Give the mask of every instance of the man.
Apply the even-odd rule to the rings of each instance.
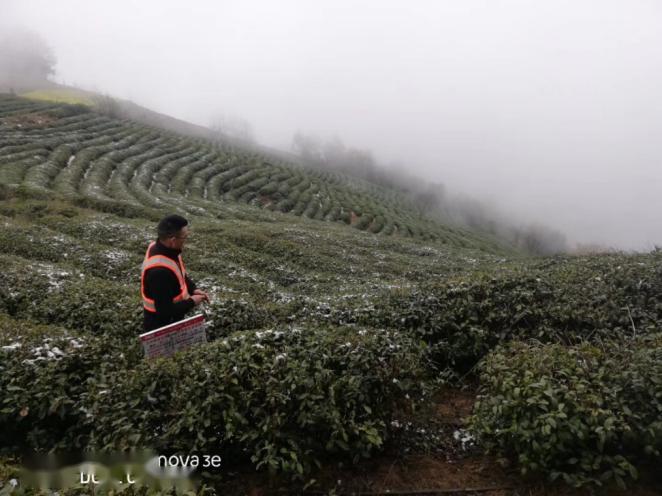
[[[157,228],[158,234],[158,239],[150,244],[147,250],[141,274],[141,293],[144,311],[144,328],[145,332],[182,320],[187,312],[204,301],[210,301],[207,293],[196,288],[195,284],[187,275],[181,255],[184,245],[189,235],[188,222],[185,218],[178,215],[169,215],[160,221]]]

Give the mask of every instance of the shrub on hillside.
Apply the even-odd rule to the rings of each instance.
[[[350,304],[334,309],[331,321],[341,324],[354,323],[376,327],[407,330],[419,336],[429,344],[431,356],[442,367],[450,366],[460,371],[468,370],[497,344],[508,340],[534,338],[547,342],[559,342],[570,344],[582,339],[593,339],[632,333],[633,327],[644,332],[662,322],[662,267],[658,253],[642,256],[616,255],[597,259],[588,257],[549,260],[545,266],[517,269],[506,269],[496,273],[476,273],[470,278],[455,277],[447,281],[433,281],[413,290],[397,290],[385,292],[370,304],[359,307]]]
[[[84,114],[91,112],[91,108],[89,106],[82,104],[71,104],[61,103],[57,108],[48,110],[46,113],[51,116],[57,118],[64,118],[71,117]]]
[[[136,343],[132,346],[77,333],[59,327],[39,325],[28,321],[15,320],[0,314],[0,446],[5,448],[46,450],[54,448],[69,449],[84,447],[87,443],[86,413],[83,406],[83,399],[88,387],[88,382],[98,376],[100,370],[111,367],[126,367],[130,356],[136,360],[140,351]]]
[[[211,340],[227,335],[233,331],[254,329],[261,328],[274,323],[273,319],[265,309],[256,305],[252,302],[241,299],[233,299],[224,298],[213,302],[208,307],[208,311],[212,318],[208,320],[206,328],[207,337]]]
[[[137,290],[118,283],[84,275],[81,271],[45,263],[34,262],[29,273],[20,265],[20,259],[15,260],[8,257],[2,257],[5,269],[0,275],[0,311],[19,319],[28,319],[42,323],[60,325],[78,332],[117,337],[134,337],[142,330],[142,311]]]
[[[636,465],[646,457],[660,458],[662,443],[662,335],[658,334],[623,342],[605,342],[600,347],[585,343],[571,347],[515,342],[488,355],[480,367],[481,389],[471,422],[472,428],[488,449],[516,459],[523,473],[542,472],[552,480],[560,478],[573,485],[599,484],[612,479],[623,485],[626,478],[637,478]]]
[[[412,408],[424,388],[420,344],[400,334],[383,331],[357,334],[354,330],[312,330],[284,329],[243,333],[183,352],[172,358],[143,361],[134,369],[120,370],[96,385],[90,395],[94,445],[100,448],[123,449],[136,446],[165,450],[217,453],[230,464],[251,461],[256,468],[301,475],[331,455],[357,460],[381,449],[388,434],[387,428],[394,410]]]

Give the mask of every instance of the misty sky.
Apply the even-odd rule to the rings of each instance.
[[[400,163],[421,176],[494,204],[512,218],[543,223],[565,232],[571,242],[594,242],[627,249],[649,249],[662,242],[662,1],[626,1],[503,1],[495,0],[415,1],[302,0],[252,1],[0,0],[0,31],[18,24],[38,32],[53,48],[58,60],[56,81],[105,92],[205,126],[218,114],[241,117],[251,122],[258,142],[287,150],[297,130],[327,138],[338,136],[348,145],[372,150],[379,161]]]

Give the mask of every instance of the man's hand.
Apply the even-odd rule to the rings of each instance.
[[[205,295],[197,294],[193,293],[195,294],[191,295],[190,299],[194,301],[195,306],[201,305],[200,304],[204,301],[208,301],[208,297]]]
[[[197,289],[193,292],[193,296],[202,296],[204,301],[207,301],[209,304],[210,300],[209,297],[207,293],[199,289]]]

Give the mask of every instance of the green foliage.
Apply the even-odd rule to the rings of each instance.
[[[38,325],[28,321],[15,320],[0,314],[0,447],[19,449],[28,448],[40,450],[57,448],[63,450],[84,447],[87,441],[86,415],[83,402],[89,381],[98,375],[102,369],[127,366],[127,357],[132,353],[121,353],[125,347],[118,342],[105,341],[93,336],[83,336],[59,327]],[[132,356],[137,357],[138,350],[134,348]],[[110,354],[115,358],[111,361],[105,360]]]
[[[273,316],[268,313],[264,308],[260,307],[249,301],[225,298],[211,303],[208,312],[215,317],[208,320],[207,329],[207,334],[210,339],[215,339],[227,335],[233,331],[254,329],[258,329],[274,323]]]
[[[112,200],[107,200],[89,197],[82,197],[74,200],[75,205],[85,208],[92,208],[101,212],[111,213],[128,218],[147,218],[157,222],[161,218],[161,214],[153,209],[125,202]]]
[[[521,461],[522,466],[579,484],[612,478],[621,481],[645,456],[659,456],[659,341],[627,340],[659,331],[662,320],[662,253],[521,259],[503,251],[491,239],[424,219],[396,194],[377,187],[356,187],[343,176],[317,172],[284,163],[273,165],[258,154],[232,147],[213,145],[85,112],[40,124],[28,123],[2,134],[0,148],[0,264],[0,444],[13,453],[22,448],[154,446],[190,452],[193,447],[221,453],[227,459],[297,476],[330,459],[354,460],[380,451],[391,437],[390,417],[417,405],[426,375],[441,370],[457,377],[478,370],[473,367],[487,354],[483,394],[475,424],[486,444]],[[142,361],[137,336],[143,325],[137,279],[144,250],[154,236],[155,221],[173,211],[188,217],[193,231],[184,255],[191,277],[212,296],[212,303],[196,310],[206,312],[211,343],[166,360]],[[0,115],[22,115],[24,102],[0,100]],[[550,398],[534,384],[541,381],[568,405],[549,411]],[[601,349],[607,337],[633,345]],[[549,344],[501,346],[512,341],[532,339]],[[493,436],[497,429],[519,429],[517,436]],[[580,421],[569,426],[562,422],[570,410]],[[532,404],[518,402],[525,388]],[[578,356],[592,367],[579,366]]]
[[[16,318],[32,320],[46,324],[55,324],[84,333],[115,336],[134,336],[141,327],[142,313],[136,294],[120,284],[85,275],[78,270],[72,269],[66,270],[50,264],[42,263],[34,263],[29,272],[21,271],[16,264],[16,260],[3,257],[5,270],[0,276],[0,310]]]
[[[126,448],[132,446],[149,446],[159,449],[220,452],[224,459],[234,462],[249,460],[258,468],[301,475],[330,455],[357,460],[381,449],[388,432],[386,427],[395,408],[412,408],[423,389],[420,347],[408,339],[393,333],[368,333],[361,335],[341,330],[282,329],[243,333],[179,354],[174,359],[143,361],[134,369],[119,371],[97,385],[97,391],[92,393],[93,441],[100,447]]]
[[[62,104],[58,105],[58,107],[48,111],[48,114],[56,118],[63,118],[76,116],[88,113],[92,111],[88,105],[77,103],[79,104]]]
[[[403,227],[398,230],[386,229],[385,234],[410,236],[420,239],[435,239],[452,229],[426,218],[396,192],[375,186],[357,188],[349,179],[278,161],[263,155],[233,147],[216,147],[196,139],[181,137],[121,120],[112,99],[101,97],[92,110],[85,106],[49,104],[48,120],[33,124],[29,117],[30,107],[21,106],[21,100],[13,97],[0,103],[0,116],[26,117],[29,122],[13,131],[11,144],[0,151],[0,182],[13,184],[45,199],[53,192],[67,197],[82,206],[129,217],[158,217],[160,209],[181,210],[212,216],[227,201],[327,222],[351,224],[358,229],[381,234],[384,221],[377,214]],[[490,239],[468,234],[460,242],[477,248],[500,251],[501,247]],[[359,217],[355,223],[351,216],[351,210]]]
[[[478,434],[486,447],[502,455],[516,458],[522,472],[542,472],[552,480],[560,478],[573,485],[600,484],[614,479],[622,486],[627,478],[637,478],[636,465],[648,457],[659,459],[662,446],[662,334],[622,341],[606,341],[599,346],[587,344],[567,347],[557,344],[544,345],[515,342],[506,347],[500,347],[487,356],[480,368],[481,392],[471,421],[473,430]]]
[[[607,255],[599,257],[557,257],[538,265],[528,264],[514,268],[510,266],[484,273],[480,272],[443,281],[426,283],[412,290],[384,291],[364,306],[349,305],[335,310],[330,317],[331,321],[407,330],[416,334],[429,343],[431,355],[441,368],[451,366],[460,371],[466,371],[498,343],[519,338],[534,338],[547,342],[573,343],[583,339],[593,339],[632,333],[632,328],[645,330],[662,320],[662,267],[660,254],[653,253],[646,256]]]
[[[382,449],[391,416],[397,410],[414,408],[425,389],[420,345],[392,332],[362,333],[340,329],[319,330],[290,328],[240,333],[201,347],[195,347],[168,359],[140,360],[136,341],[71,334],[68,330],[1,318],[0,439],[5,447],[26,447],[44,449],[94,446],[104,448],[149,447],[158,450],[174,449],[184,452],[214,452],[233,463],[250,462],[258,468],[300,476],[330,456],[356,461]]]

